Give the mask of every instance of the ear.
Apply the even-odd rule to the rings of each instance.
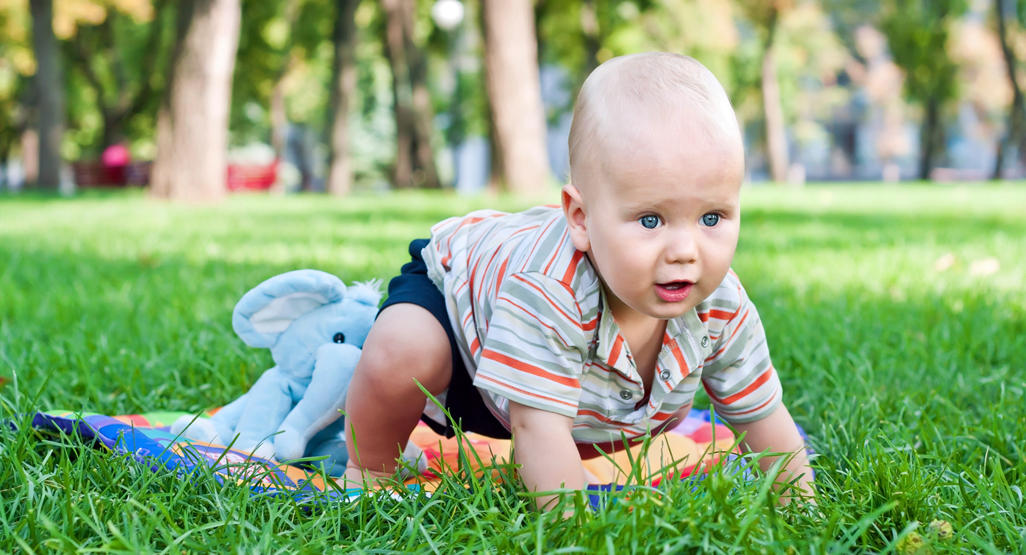
[[[245,294],[236,305],[233,314],[233,328],[241,339],[250,346],[268,348],[274,345],[281,334],[298,318],[322,306],[340,301],[346,295],[346,287],[338,277],[318,270],[297,270],[272,277]]]
[[[579,190],[572,184],[568,184],[563,187],[561,196],[562,202],[562,206],[568,225],[571,240],[577,250],[587,252],[590,248],[590,242],[587,231],[587,218],[584,204]]]

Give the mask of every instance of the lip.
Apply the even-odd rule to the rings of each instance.
[[[687,281],[675,281],[673,282],[661,283],[655,285],[655,290],[658,297],[665,302],[680,302],[686,299],[689,295],[694,283]]]

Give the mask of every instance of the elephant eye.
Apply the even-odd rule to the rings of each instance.
[[[340,343],[340,344],[345,342],[345,336],[342,332],[338,332],[334,334],[333,338],[333,342],[336,343]]]

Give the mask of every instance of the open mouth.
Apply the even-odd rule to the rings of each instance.
[[[687,281],[673,281],[655,285],[657,295],[665,302],[678,302],[687,298],[694,283]]]

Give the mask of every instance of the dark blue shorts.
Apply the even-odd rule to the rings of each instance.
[[[444,405],[453,421],[457,422],[464,432],[473,432],[495,438],[510,439],[510,433],[492,414],[483,402],[480,392],[473,385],[458,348],[442,294],[427,275],[427,268],[420,252],[428,243],[428,239],[416,239],[410,243],[409,252],[412,260],[401,267],[401,273],[389,282],[387,297],[379,311],[395,304],[410,303],[428,310],[442,326],[449,339],[452,362],[452,375]],[[425,416],[422,420],[437,433],[450,437],[455,435],[452,420],[443,426]]]

